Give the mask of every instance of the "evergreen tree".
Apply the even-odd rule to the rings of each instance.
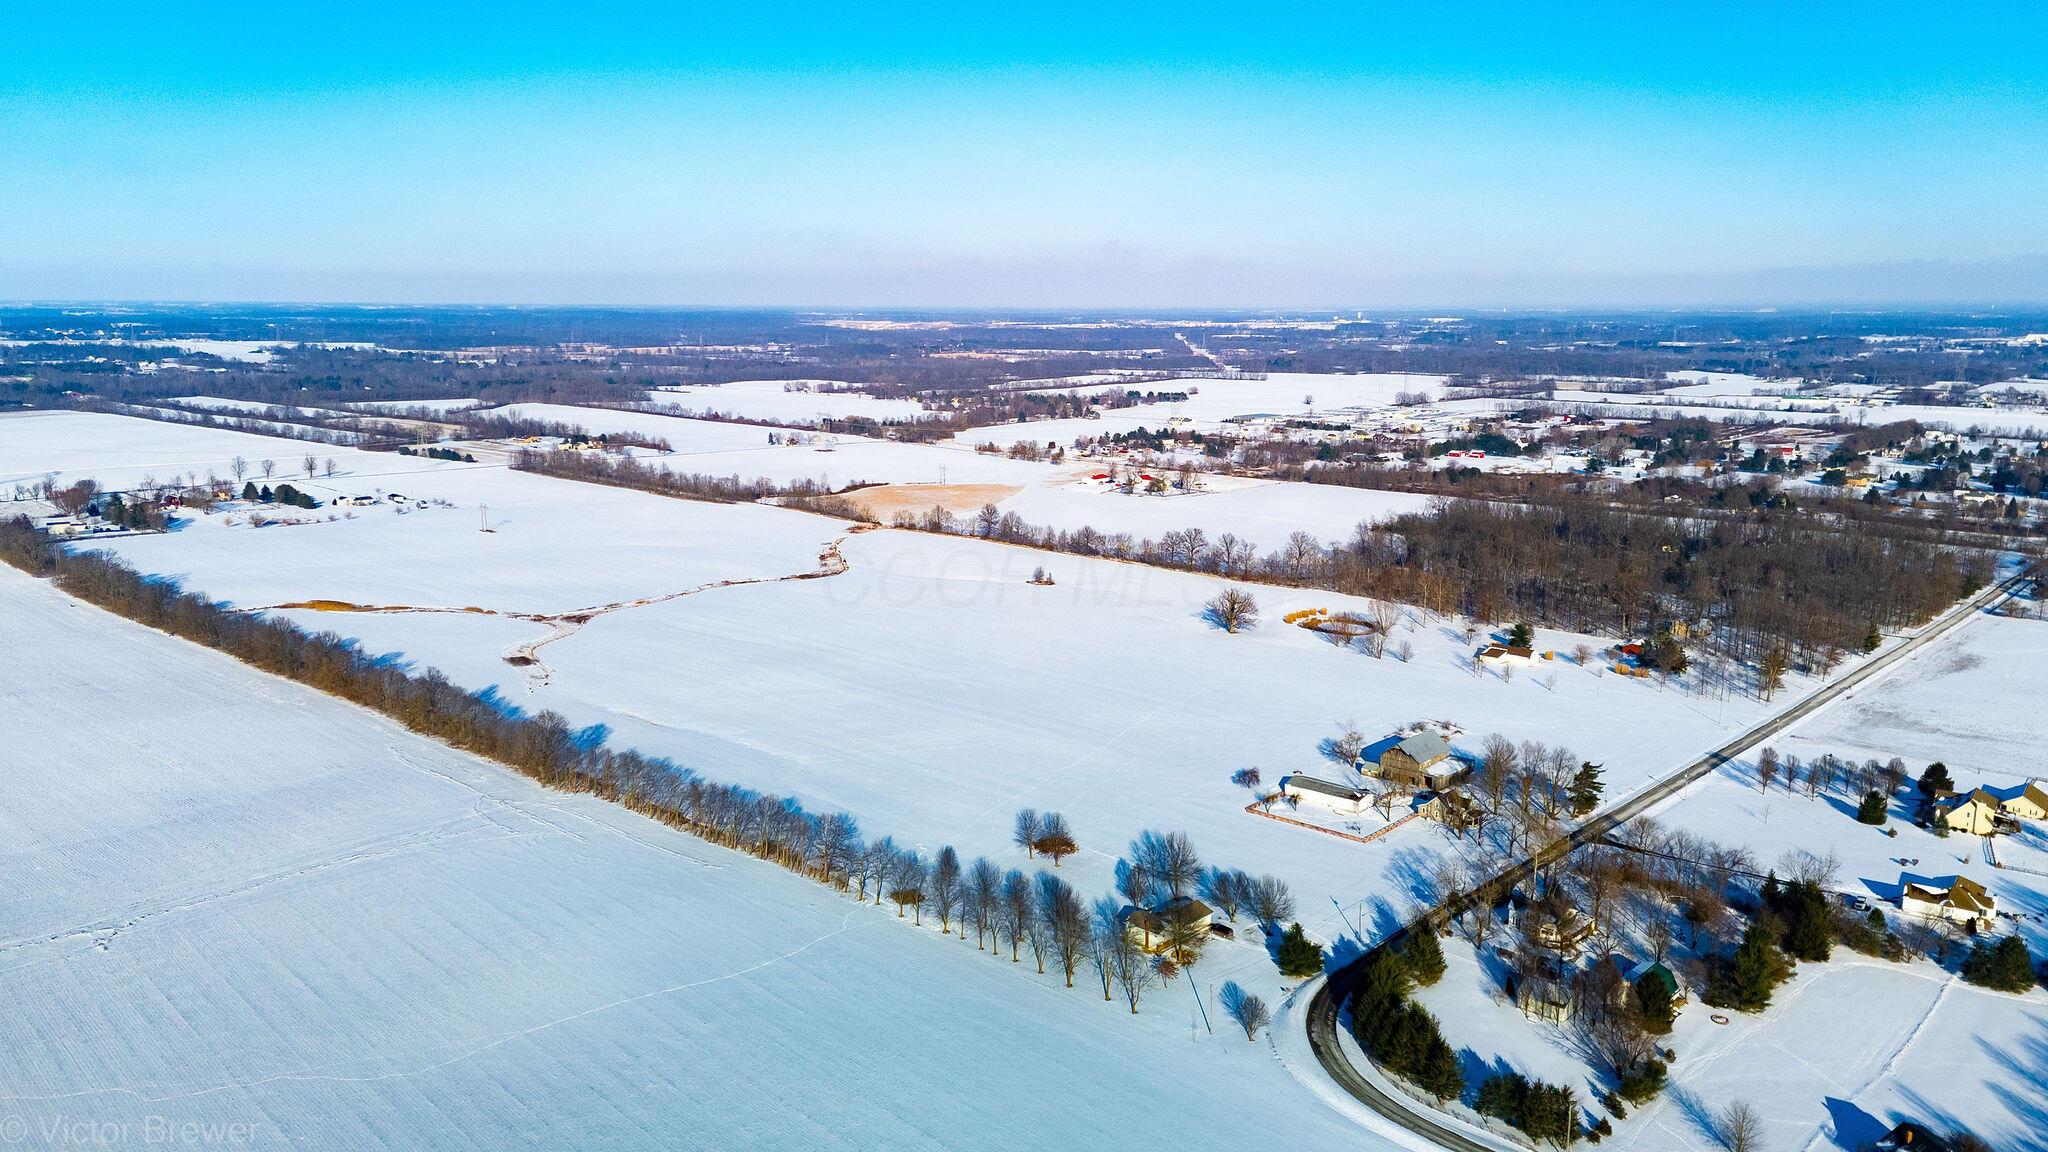
[[[2031,956],[2023,942],[2018,936],[2005,936],[1994,944],[1982,943],[1975,945],[1963,964],[1962,975],[1970,983],[2006,992],[2024,992],[2031,987],[2035,980]]]
[[[1881,826],[1886,823],[1888,816],[1888,806],[1885,796],[1876,789],[1868,792],[1860,803],[1857,814],[1857,820],[1865,825]]]
[[[1480,1085],[1475,1102],[1476,1109],[1482,1114],[1497,1118],[1519,1129],[1523,1127],[1530,1085],[1526,1077],[1517,1072],[1507,1071],[1491,1075]]]
[[[1435,933],[1422,924],[1406,938],[1401,953],[1402,960],[1415,984],[1426,987],[1435,984],[1444,974],[1446,967],[1440,944]]]
[[[1620,1096],[1639,1105],[1649,1101],[1667,1085],[1668,1068],[1661,1060],[1653,1058],[1644,1062],[1643,1067],[1621,1077],[1617,1091]]]
[[[1709,1004],[1750,1012],[1760,1011],[1769,1006],[1772,992],[1781,975],[1770,930],[1762,922],[1753,922],[1746,930],[1740,944],[1730,959],[1717,967],[1706,997]]]
[[[1584,761],[1570,784],[1569,797],[1573,813],[1578,816],[1588,815],[1597,808],[1604,789],[1601,766],[1590,761]]]
[[[1440,1035],[1430,1039],[1414,1078],[1418,1085],[1437,1099],[1439,1103],[1462,1096],[1465,1084],[1461,1065],[1456,1053]]]
[[[1862,643],[1862,648],[1865,653],[1874,652],[1882,643],[1882,636],[1877,626],[1873,621],[1869,628]]]
[[[1781,946],[1788,955],[1803,961],[1824,962],[1830,958],[1833,933],[1826,898],[1815,882],[1807,881],[1788,887],[1775,910],[1784,919],[1786,927]]]
[[[1523,622],[1518,622],[1511,627],[1508,642],[1510,646],[1526,648],[1533,646],[1533,630],[1530,624]]]
[[[1406,997],[1412,986],[1412,978],[1405,964],[1384,948],[1369,954],[1362,963],[1352,992],[1351,1001],[1354,1017],[1388,1011],[1393,1005]]]
[[[1307,977],[1322,973],[1324,966],[1324,953],[1321,947],[1308,939],[1302,926],[1296,921],[1284,934],[1278,949],[1277,960],[1281,973],[1291,977]]]
[[[1954,791],[1954,785],[1948,769],[1943,762],[1935,761],[1919,777],[1918,788],[1922,795],[1931,799],[1941,793]]]
[[[1655,1035],[1669,1034],[1676,1014],[1670,987],[1655,970],[1644,974],[1636,983],[1634,990],[1641,1008],[1641,1018],[1645,1031]]]
[[[255,501],[261,498],[256,483],[252,480],[246,482],[242,490],[241,499],[248,501]]]

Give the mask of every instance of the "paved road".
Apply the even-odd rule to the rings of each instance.
[[[1859,686],[1895,667],[1898,663],[2017,591],[2027,580],[2023,574],[1979,591],[1893,650],[1878,655],[1786,711],[1746,731],[1697,760],[1605,810],[1528,857],[1516,861],[1473,890],[1474,906],[1487,907],[1537,870],[1587,843],[1604,838],[1615,828],[1719,768],[1738,753],[1776,735]],[[1388,936],[1351,963],[1331,974],[1311,1000],[1305,1016],[1311,1048],[1329,1075],[1350,1094],[1385,1117],[1441,1147],[1459,1152],[1495,1152],[1505,1144],[1480,1141],[1441,1114],[1401,1094],[1385,1092],[1359,1073],[1337,1041],[1337,1018],[1366,956],[1398,942],[1415,924]],[[1422,914],[1414,923],[1439,923],[1445,912],[1441,905]]]

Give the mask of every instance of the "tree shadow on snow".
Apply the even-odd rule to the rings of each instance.
[[[1696,1093],[1687,1088],[1674,1085],[1667,1089],[1667,1094],[1679,1107],[1680,1111],[1706,1141],[1715,1144],[1723,1142],[1720,1123],[1711,1106]]]
[[[1829,1115],[1831,1134],[1835,1144],[1846,1152],[1858,1152],[1881,1139],[1892,1127],[1849,1101],[1826,1096],[1824,1103]]]
[[[608,724],[596,723],[574,731],[570,738],[572,744],[578,751],[588,753],[596,750],[604,746],[613,730]]]
[[[492,684],[477,690],[473,693],[474,698],[504,719],[517,720],[526,718],[527,714],[524,709],[515,704],[504,694],[499,685]]]

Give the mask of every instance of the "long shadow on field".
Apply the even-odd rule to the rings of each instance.
[[[1860,1152],[1884,1136],[1892,1127],[1849,1101],[1827,1096],[1824,1100],[1830,1118],[1830,1127],[1834,1143],[1846,1152]]]

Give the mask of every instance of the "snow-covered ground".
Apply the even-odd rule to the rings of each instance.
[[[1121,1004],[923,929],[746,857],[714,848],[588,797],[558,795],[334,700],[70,600],[47,586],[0,567],[0,618],[7,621],[8,802],[0,811],[0,860],[10,881],[0,932],[0,1137],[19,1147],[183,1145],[295,1149],[726,1148],[950,1149],[1015,1143],[1065,1148],[1152,1131],[1170,1116],[1175,1147],[1225,1152],[1274,1141],[1300,1146],[1396,1148],[1321,1101],[1264,1039],[1249,1044],[1217,1014],[1216,990],[1233,978],[1277,1001],[1279,984],[1262,949],[1218,943],[1185,982],[1152,991],[1135,1018]]]
[[[1257,765],[1271,782],[1288,772],[1341,775],[1317,750],[1347,720],[1377,737],[1423,717],[1464,725],[1472,745],[1487,732],[1560,743],[1607,764],[1616,796],[1700,753],[1763,712],[1752,700],[1711,700],[1560,661],[1512,680],[1473,675],[1460,629],[1440,622],[1410,622],[1395,639],[1414,645],[1413,662],[1378,661],[1277,621],[1289,609],[1363,605],[1319,593],[1261,591],[1266,627],[1229,637],[1199,618],[1221,581],[1138,566],[1067,558],[970,540],[882,530],[846,539],[847,573],[829,578],[719,588],[605,615],[541,651],[545,674],[506,665],[505,649],[548,629],[470,614],[362,614],[295,610],[289,615],[532,709],[553,708],[578,725],[605,725],[617,741],[724,778],[853,812],[872,828],[930,848],[949,841],[976,853],[1002,850],[1018,807],[1067,812],[1086,851],[1066,866],[1077,884],[1106,892],[1117,855],[1143,829],[1186,829],[1213,862],[1284,875],[1301,892],[1303,919],[1326,939],[1345,933],[1377,934],[1428,894],[1428,865],[1451,841],[1421,822],[1364,846],[1250,816],[1230,774]],[[845,525],[775,508],[689,504],[604,489],[617,506],[570,482],[525,478],[564,489],[565,508],[581,508],[587,547],[545,542],[567,528],[524,511],[494,537],[479,536],[466,513],[446,510],[261,531],[207,525],[109,544],[132,563],[243,606],[320,599],[555,612],[612,599],[667,594],[711,580],[809,571],[819,548]],[[675,525],[676,552],[603,546],[608,535],[639,539],[654,525]],[[1059,582],[1049,589],[1024,582],[1042,564]],[[1568,645],[1575,638],[1544,632],[1538,643]]]
[[[1075,439],[1132,431],[1141,427],[1158,430],[1176,418],[1185,418],[1193,428],[1204,431],[1221,429],[1231,417],[1265,414],[1306,416],[1349,408],[1390,407],[1401,392],[1421,393],[1434,399],[1441,396],[1446,378],[1440,376],[1396,373],[1358,374],[1274,373],[1264,380],[1188,379],[1131,385],[1138,391],[1190,391],[1196,394],[1182,401],[1103,410],[1099,419],[1058,419],[975,428],[959,434],[955,440],[972,446],[991,442],[1006,447],[1019,442],[1052,443],[1069,447]]]
[[[1374,660],[1277,620],[1293,608],[1365,606],[1321,593],[1261,590],[1266,627],[1227,637],[1199,618],[1220,580],[953,538],[881,530],[845,539],[846,574],[823,579],[708,587],[816,571],[822,549],[849,530],[844,522],[766,506],[706,504],[489,468],[335,449],[342,476],[307,484],[317,497],[366,489],[453,504],[400,513],[390,504],[303,514],[308,523],[252,528],[240,508],[184,517],[176,531],[102,543],[139,567],[245,608],[323,600],[375,606],[554,615],[624,601],[669,598],[603,615],[541,651],[545,674],[504,664],[507,647],[547,635],[547,625],[470,612],[373,614],[296,610],[294,616],[532,708],[554,708],[578,724],[607,724],[622,742],[722,777],[841,808],[913,841],[987,852],[1006,845],[1011,814],[1022,805],[1068,812],[1088,853],[1068,867],[1104,891],[1115,856],[1144,828],[1186,828],[1216,861],[1287,876],[1302,890],[1304,918],[1325,935],[1382,929],[1371,908],[1405,912],[1425,890],[1419,878],[1446,838],[1432,826],[1414,825],[1371,845],[1357,845],[1250,816],[1230,773],[1254,765],[1268,775],[1341,772],[1316,750],[1346,720],[1377,736],[1423,717],[1456,722],[1476,741],[1488,732],[1565,744],[1606,764],[1616,796],[1694,757],[1766,711],[1752,699],[1706,697],[1556,660],[1505,679],[1473,674],[1461,624],[1410,617],[1392,645],[1412,644],[1414,661]],[[76,467],[103,453],[113,465],[193,436],[265,439],[112,417],[62,414]],[[356,467],[400,462],[417,470],[404,476],[359,476]],[[1538,644],[1568,651],[1579,638],[1545,631]],[[1024,583],[1043,564],[1059,583],[1046,589]],[[1089,494],[1107,505],[1144,506],[1126,497]]]
[[[483,402],[475,397],[457,397],[455,398],[395,401],[356,401],[340,403],[339,407],[396,413],[403,413],[418,409],[438,414],[476,407]]]
[[[861,481],[894,484],[1004,485],[1019,490],[994,502],[1032,524],[1069,529],[1090,526],[1104,532],[1153,538],[1196,525],[1213,537],[1230,532],[1267,550],[1277,549],[1292,531],[1306,530],[1331,543],[1349,538],[1358,523],[1422,509],[1429,499],[1420,495],[1226,477],[1201,477],[1202,490],[1187,494],[1125,494],[1091,478],[1107,467],[1083,462],[1054,465],[971,451],[958,444],[913,444],[844,435],[804,436],[806,443],[770,445],[769,436],[787,437],[791,433],[759,426],[679,418],[651,413],[543,404],[519,404],[501,410],[508,415],[578,426],[591,432],[628,431],[667,440],[675,454],[659,458],[676,471],[766,478],[782,484],[810,478],[835,486]]]
[[[188,475],[202,482],[209,472],[227,480],[232,477],[232,462],[238,455],[249,463],[251,477],[261,480],[260,461],[271,458],[277,465],[277,479],[293,479],[305,454],[334,459],[349,478],[397,476],[437,470],[445,465],[390,453],[366,453],[327,444],[195,425],[176,424],[115,415],[62,411],[0,412],[0,490],[17,484],[38,483],[53,472],[61,485],[92,477],[104,487],[127,488],[151,477],[163,483]]]
[[[742,418],[801,424],[815,423],[823,419],[863,417],[879,420],[909,420],[925,414],[926,408],[916,400],[879,398],[863,392],[790,390],[786,385],[807,384],[815,388],[850,387],[841,382],[823,381],[756,380],[709,385],[681,385],[660,388],[649,393],[649,399],[657,403],[678,405],[697,412],[714,412]]]
[[[1675,384],[1662,390],[1664,395],[1699,397],[1749,397],[1760,391],[1782,392],[1799,388],[1803,382],[1795,379],[1773,380],[1742,373],[1684,370],[1667,373],[1667,379]]]
[[[333,416],[339,414],[332,410],[288,405],[267,404],[255,401],[198,395],[169,398],[172,402],[190,408],[229,413],[237,413],[262,416],[279,409],[286,417],[307,416]]]

